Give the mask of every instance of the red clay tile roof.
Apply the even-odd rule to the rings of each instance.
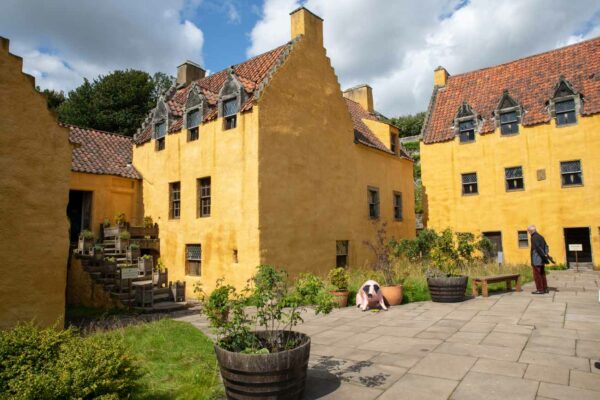
[[[70,141],[75,144],[72,154],[72,171],[95,174],[114,175],[134,179],[141,179],[139,172],[131,165],[132,161],[133,142],[132,138],[118,134],[69,125],[63,125],[70,129]]]
[[[240,112],[248,111],[252,108],[254,100],[254,92],[258,87],[268,76],[270,71],[274,66],[284,51],[291,46],[291,43],[287,43],[267,52],[249,59],[244,62],[234,66],[234,71],[236,76],[244,88],[248,95],[247,100],[241,105]],[[217,117],[217,110],[218,95],[228,75],[228,69],[226,69],[196,81],[195,82],[201,89],[208,102],[209,106],[203,120],[206,121],[211,120]],[[173,95],[167,100],[167,104],[170,110],[170,116],[176,118],[172,118],[169,124],[169,132],[175,132],[181,129],[182,125],[182,118],[189,89],[192,85],[177,89]],[[152,130],[147,127],[136,137],[135,144],[141,144],[151,139],[152,135]]]
[[[366,110],[358,103],[345,97],[345,101],[353,121],[355,140],[359,143],[385,152],[391,154],[393,154],[390,149],[385,146],[362,120],[367,119],[382,122],[376,115],[371,113]],[[401,154],[402,156],[410,159],[410,157],[401,147]]]
[[[501,98],[504,90],[523,107],[522,125],[527,126],[550,122],[551,117],[547,108],[547,102],[553,96],[555,87],[558,83],[561,75],[583,96],[582,115],[600,113],[600,38],[597,38],[562,48],[487,68],[449,77],[446,86],[438,89],[425,125],[423,140],[427,144],[454,139],[453,121],[461,103],[465,100],[484,121],[479,133],[492,133],[495,128],[493,113]]]

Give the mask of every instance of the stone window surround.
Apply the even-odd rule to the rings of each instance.
[[[482,124],[482,121],[480,117],[472,108],[466,101],[463,101],[457,112],[454,120],[454,124],[453,128],[455,132],[455,136],[458,140],[460,144],[468,144],[476,142],[476,136]],[[470,141],[462,142],[460,140],[460,122],[472,121],[474,122],[474,140]]]
[[[559,128],[576,125],[577,123],[577,116],[581,115],[581,112],[583,104],[583,98],[581,94],[574,89],[570,82],[566,80],[564,76],[561,76],[558,83],[556,84],[554,92],[554,96],[548,100],[548,111],[552,118],[556,121],[556,103],[568,100],[574,100],[575,104],[575,109],[576,121],[573,123],[559,125],[555,124],[556,127]],[[563,84],[565,85],[567,89],[571,94],[560,96],[558,96],[558,92]]]

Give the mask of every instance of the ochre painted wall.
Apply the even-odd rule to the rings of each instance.
[[[307,40],[303,37],[294,47],[289,57],[273,77],[260,99],[259,160],[259,222],[261,253],[261,262],[286,267],[292,275],[304,271],[312,271],[323,275],[336,264],[336,240],[349,240],[349,263],[354,266],[362,266],[372,261],[372,256],[364,241],[374,239],[375,228],[368,214],[367,186],[379,187],[380,196],[381,222],[387,222],[388,238],[414,237],[415,227],[412,161],[404,159],[354,143],[353,124],[334,71],[319,40]],[[393,191],[401,191],[404,202],[404,221],[393,221]],[[389,143],[390,126],[373,121],[378,130],[387,132],[384,143]]]
[[[242,287],[259,262],[258,201],[258,110],[255,106],[254,111],[238,114],[237,128],[224,131],[222,118],[201,125],[199,140],[188,142],[186,130],[166,136],[166,150],[156,151],[154,140],[134,148],[133,164],[143,177],[143,192],[144,214],[150,216],[159,224],[161,256],[169,270],[169,281],[187,280],[187,296],[193,296],[193,284],[201,280],[204,290],[211,291],[219,277],[227,277],[227,282]],[[210,217],[197,217],[197,179],[211,176],[212,205]],[[185,244],[202,244],[202,278],[185,275]],[[169,219],[169,182],[181,182],[181,219]],[[233,252],[236,248],[238,252],[238,263],[234,263]]]
[[[8,41],[0,38],[0,172],[0,254],[2,258],[0,265],[0,328],[10,327],[19,321],[35,320],[40,326],[49,326],[56,322],[62,327],[65,305],[66,273],[67,257],[69,249],[66,209],[68,200],[71,148],[68,129],[60,127],[46,105],[46,99],[36,91],[33,78],[22,73],[22,59],[8,53]]]
[[[129,223],[140,227],[143,223],[141,191],[141,181],[112,175],[104,175],[76,172],[72,172],[70,178],[70,190],[92,191],[92,211],[91,226],[96,237],[99,237],[99,226],[107,217],[113,224],[116,214],[125,213]]]
[[[435,229],[450,227],[458,231],[468,231],[476,233],[491,231],[502,231],[505,262],[513,263],[529,263],[529,248],[518,248],[517,231],[526,229],[529,224],[535,224],[549,244],[550,252],[559,263],[566,263],[563,228],[574,227],[590,227],[594,265],[600,265],[600,212],[598,208],[600,200],[600,115],[588,117],[579,116],[577,125],[556,128],[555,122],[531,127],[520,126],[520,133],[514,136],[501,136],[498,130],[491,134],[477,135],[475,143],[460,144],[457,139],[449,142],[421,145],[422,176],[427,210],[426,226]],[[579,187],[561,187],[560,161],[581,160],[584,186]],[[525,190],[510,192],[505,191],[504,168],[522,165]],[[479,195],[462,196],[461,191],[461,173],[477,172],[479,187]],[[546,180],[537,180],[537,169],[545,169]]]

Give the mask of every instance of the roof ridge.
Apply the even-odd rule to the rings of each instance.
[[[94,131],[99,133],[111,135],[132,140],[133,140],[133,138],[124,134],[113,132],[106,131],[94,128],[89,127],[85,127],[77,125],[64,123],[59,123],[59,125],[70,128],[76,128],[90,131]]]
[[[454,75],[449,75],[448,77],[449,81],[450,79],[491,69],[523,61],[529,59],[542,56],[548,54],[557,52],[577,46],[581,46],[590,42],[596,41],[600,41],[600,36],[588,39],[579,42],[549,50],[534,54],[497,64],[469,71],[464,72]]]

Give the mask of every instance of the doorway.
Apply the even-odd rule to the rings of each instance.
[[[579,263],[592,263],[592,255],[590,235],[590,228],[586,227],[578,227],[576,228],[564,228],[565,248],[566,252],[567,264],[570,267],[575,264],[576,260],[575,251],[569,251],[569,244],[582,244],[582,251],[577,252],[577,259]]]
[[[491,259],[499,264],[504,264],[503,255],[502,235],[500,231],[493,231],[491,232],[483,232],[482,234],[485,238],[489,239],[493,246],[490,256]]]
[[[75,243],[78,241],[79,235],[82,230],[91,230],[92,192],[90,191],[69,190],[69,200],[67,208],[67,214],[70,224],[70,242]]]

